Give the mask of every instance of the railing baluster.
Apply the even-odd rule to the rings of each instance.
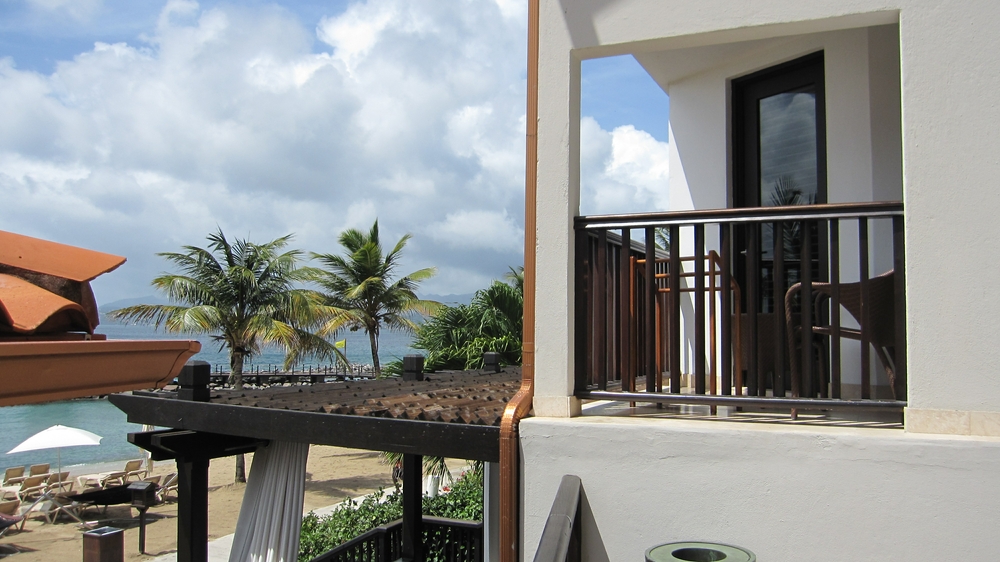
[[[645,287],[646,291],[645,300],[646,304],[645,313],[645,330],[644,367],[646,375],[646,384],[647,392],[654,392],[658,390],[656,383],[656,347],[655,343],[656,335],[656,309],[657,283],[655,277],[655,262],[656,258],[655,231],[654,227],[646,227],[645,232]]]
[[[859,232],[860,307],[861,315],[860,321],[861,343],[861,371],[862,399],[871,399],[870,344],[869,305],[868,285],[869,273],[869,242],[868,217],[860,217],[858,222]]]
[[[718,394],[717,383],[718,370],[717,339],[717,282],[716,278],[717,274],[715,257],[718,255],[710,251],[708,260],[709,280],[709,354],[710,359],[709,366],[709,393],[713,395]],[[715,413],[714,406],[711,413]]]
[[[894,288],[894,372],[893,391],[896,400],[905,400],[907,396],[906,316],[905,293],[906,284],[905,279],[905,247],[904,216],[894,216],[892,220],[893,242]]]
[[[746,296],[750,335],[749,363],[747,367],[748,376],[746,381],[748,396],[763,395],[765,391],[759,366],[759,324],[758,319],[759,287],[759,257],[760,253],[759,236],[759,224],[751,224],[746,228],[748,235],[746,262],[747,296]]]
[[[630,317],[631,279],[630,273],[631,241],[631,232],[629,228],[623,228],[621,232],[622,240],[622,247],[620,255],[619,278],[619,285],[621,289],[619,295],[619,337],[618,341],[619,367],[621,378],[621,389],[634,390],[634,382],[631,378],[631,372],[629,363]]]
[[[603,229],[598,232],[597,262],[595,280],[596,327],[595,358],[595,366],[597,370],[598,382],[598,389],[607,390],[607,287],[607,230]]]
[[[705,394],[706,387],[705,382],[705,344],[705,269],[704,265],[705,253],[704,224],[696,224],[694,228],[694,262],[695,266],[694,273],[695,288],[694,286],[695,342],[694,372],[695,380],[695,394]]]
[[[596,359],[597,337],[597,301],[595,296],[597,279],[597,238],[588,236],[588,254],[589,264],[587,269],[588,273],[587,289],[588,311],[587,315],[588,327],[587,335],[588,339],[587,346],[587,386],[596,384],[597,368]]]
[[[637,271],[638,258],[633,256],[630,260],[630,300],[629,307],[630,319],[629,326],[631,337],[630,337],[628,353],[629,353],[630,379],[632,382],[632,386],[631,390],[635,391],[639,368],[638,349],[639,320],[638,299],[639,277]]]
[[[576,257],[575,278],[575,293],[574,297],[575,305],[574,343],[575,347],[574,384],[576,392],[585,389],[588,383],[588,357],[590,350],[587,345],[590,327],[589,316],[590,308],[588,304],[588,278],[587,271],[590,262],[589,249],[589,236],[586,230],[577,230],[575,244]]]
[[[801,370],[802,375],[801,390],[805,396],[812,397],[816,394],[813,384],[812,367],[812,299],[812,274],[811,223],[803,220],[800,224],[801,240],[800,274],[801,284],[800,298],[801,338]]]
[[[772,290],[774,325],[774,365],[772,387],[774,396],[785,397],[785,383],[784,379],[785,367],[785,350],[787,346],[785,334],[785,312],[784,299],[786,287],[784,265],[784,223],[779,221],[773,224],[773,261]]]
[[[720,282],[721,288],[721,325],[722,369],[721,394],[726,395],[732,394],[733,380],[733,357],[734,353],[732,329],[733,309],[732,303],[731,274],[731,245],[730,226],[727,222],[719,225],[720,238],[721,278]],[[738,316],[735,321],[739,322]]]
[[[681,341],[680,314],[680,282],[681,278],[680,231],[678,225],[670,225],[669,273],[670,309],[668,314],[669,328],[670,393],[680,393],[681,381],[681,363],[680,359]]]
[[[841,351],[840,330],[841,326],[840,305],[840,270],[839,263],[840,259],[839,242],[839,220],[831,218],[829,227],[830,237],[830,289],[831,293],[830,304],[831,358],[831,398],[842,398],[841,365]]]

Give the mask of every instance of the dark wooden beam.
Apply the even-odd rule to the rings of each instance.
[[[110,402],[126,413],[129,422],[265,440],[278,440],[361,449],[499,462],[499,427],[361,416],[344,415],[187,401],[126,394],[109,396]]]
[[[203,458],[208,459],[226,457],[253,452],[258,448],[268,444],[267,440],[188,430],[168,429],[148,432],[128,433],[129,442],[151,453],[152,459],[157,461],[181,458]]]
[[[402,560],[410,562],[423,562],[422,509],[422,455],[403,454],[403,485],[402,489],[403,499],[402,536]]]

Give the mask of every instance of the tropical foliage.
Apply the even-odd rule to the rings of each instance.
[[[153,286],[166,294],[173,305],[136,305],[112,311],[110,316],[123,321],[152,324],[174,333],[208,334],[229,351],[231,372],[230,382],[238,388],[242,387],[242,372],[246,360],[259,353],[263,344],[276,344],[286,349],[285,368],[292,366],[304,355],[345,359],[333,345],[312,331],[324,319],[340,312],[323,304],[320,294],[295,286],[308,278],[309,270],[298,266],[302,253],[297,250],[285,250],[291,234],[259,245],[242,239],[230,242],[221,230],[208,236],[208,249],[186,245],[183,253],[167,252],[158,254],[177,267],[181,273],[160,275],[152,281]]]
[[[401,256],[410,235],[404,235],[387,254],[380,243],[378,220],[367,233],[352,228],[341,234],[339,241],[345,251],[345,255],[325,254],[312,254],[322,267],[314,271],[310,279],[319,285],[325,296],[326,304],[341,311],[325,322],[318,333],[323,336],[334,334],[345,327],[353,330],[364,330],[369,337],[373,367],[376,375],[382,374],[378,354],[380,330],[385,329],[415,332],[414,314],[432,314],[440,307],[438,303],[419,299],[414,292],[420,283],[436,273],[435,268],[424,268],[400,277],[395,277]]]
[[[520,365],[521,361],[522,328],[523,320],[523,272],[511,270],[506,282],[496,280],[488,287],[476,292],[470,304],[442,308],[417,329],[413,347],[427,352],[425,368],[429,370],[482,368],[483,352],[491,351],[499,353],[504,364]]]
[[[389,523],[402,517],[402,494],[398,491],[387,494],[381,489],[376,493],[368,495],[360,502],[349,500],[337,507],[331,514],[321,517],[311,513],[304,517],[301,530],[298,561],[305,562],[376,527]],[[422,513],[427,515],[457,519],[481,521],[483,517],[484,475],[481,462],[464,473],[447,493],[435,497],[423,496]],[[440,553],[428,552],[427,560],[438,559]]]

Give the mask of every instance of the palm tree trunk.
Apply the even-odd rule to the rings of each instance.
[[[241,390],[243,387],[242,374],[243,372],[244,356],[240,351],[234,349],[230,352],[231,372],[228,382],[237,390]]]
[[[369,329],[368,333],[370,341],[372,356],[374,375],[379,378],[381,372],[378,354],[378,334],[376,329]]]
[[[237,454],[236,457],[236,462],[235,483],[246,483],[246,477],[245,458],[244,454]]]
[[[243,385],[242,377],[244,358],[244,354],[235,349],[231,351],[231,373],[229,381],[232,386],[238,390],[242,389]],[[235,480],[236,483],[246,483],[246,479],[245,458],[243,454],[236,455]]]

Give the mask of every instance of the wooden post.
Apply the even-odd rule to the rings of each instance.
[[[422,562],[424,558],[423,550],[422,523],[422,485],[421,481],[422,471],[422,455],[403,454],[403,490],[402,557],[403,561]]]
[[[772,226],[773,254],[772,297],[773,301],[772,312],[775,318],[774,325],[775,330],[773,343],[775,356],[772,382],[773,396],[780,397],[785,397],[785,350],[787,346],[785,330],[785,311],[784,300],[786,289],[784,258],[784,222],[776,221]]]
[[[722,223],[719,228],[720,243],[721,277],[720,281],[721,289],[721,324],[722,372],[721,395],[731,395],[733,384],[733,342],[732,331],[733,313],[731,285],[731,247],[730,224]],[[737,316],[734,321],[739,322],[741,318]]]
[[[645,293],[644,297],[645,307],[644,318],[645,322],[644,333],[644,350],[643,363],[646,376],[646,392],[655,392],[659,390],[657,383],[658,377],[656,355],[656,299],[658,290],[655,275],[656,248],[655,243],[655,229],[648,226],[645,230],[645,266],[644,270],[645,282]]]
[[[194,459],[178,459],[177,460],[178,470],[177,562],[208,562],[208,480],[209,460],[204,458]]]
[[[705,330],[705,270],[704,266],[705,254],[705,237],[703,224],[695,224],[694,228],[695,250],[694,248],[695,267],[694,271],[695,279],[694,293],[695,297],[694,307],[695,333],[695,355],[694,360],[695,382],[695,394],[705,394],[706,387],[705,382],[705,349],[706,345]]]
[[[681,388],[681,363],[680,359],[681,343],[681,301],[680,297],[681,287],[680,230],[677,224],[670,226],[669,280],[670,302],[668,315],[669,329],[669,343],[670,393],[680,393]]]

